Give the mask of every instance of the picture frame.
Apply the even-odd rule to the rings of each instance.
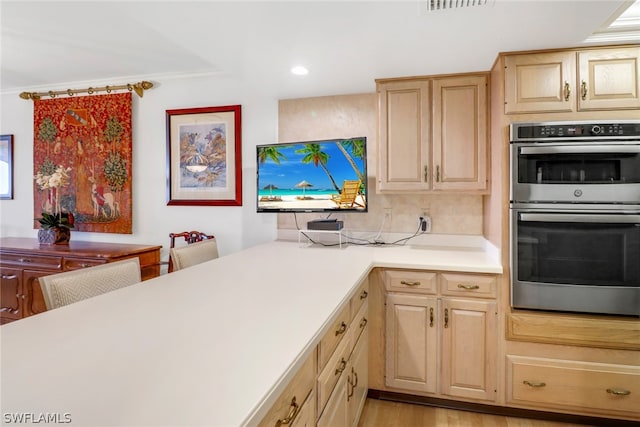
[[[6,135],[0,135],[0,200],[8,200],[13,199],[13,135],[8,134]]]
[[[218,206],[242,206],[241,115],[241,105],[224,106],[166,110],[167,158],[167,205]]]

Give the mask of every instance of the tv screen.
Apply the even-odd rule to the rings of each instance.
[[[257,145],[257,212],[329,212],[336,211],[367,212],[366,136],[353,138]]]

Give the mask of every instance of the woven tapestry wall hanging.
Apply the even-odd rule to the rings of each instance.
[[[128,93],[34,100],[34,218],[40,218],[43,212],[55,214],[72,213],[74,218],[74,231],[132,234],[132,157],[131,92]]]

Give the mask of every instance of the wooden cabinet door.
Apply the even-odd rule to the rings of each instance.
[[[304,403],[301,408],[299,412],[291,424],[291,427],[315,427],[316,423],[315,422],[316,418],[315,413],[315,396],[312,390],[310,395]]]
[[[38,278],[44,276],[51,274],[51,272],[28,270],[24,270],[23,275],[23,285],[26,297],[24,311],[24,317],[44,312],[47,310],[42,291]]]
[[[589,50],[578,53],[579,74],[578,79],[579,83],[578,106],[579,111],[598,110],[627,109],[640,109],[640,47],[630,48]]]
[[[0,268],[0,324],[14,320],[20,319],[22,316],[24,301],[24,295],[22,281],[22,272],[20,269],[6,268]]]
[[[351,427],[357,427],[358,422],[367,397],[368,387],[368,328],[365,328],[360,337],[355,347],[351,356],[347,388],[348,392],[349,422]]]
[[[496,369],[497,357],[497,318],[495,302],[444,298],[442,302],[442,342],[441,393],[452,396],[488,400],[495,400],[497,375]]]
[[[574,51],[533,54],[523,54],[509,55],[505,57],[505,114],[539,112],[568,112],[575,111],[576,105],[577,88],[575,87],[576,59]]]
[[[378,88],[378,179],[378,191],[399,190],[427,190],[430,186],[428,166],[429,162],[429,80],[414,80],[379,83]]]
[[[347,375],[342,374],[322,414],[317,423],[317,427],[348,427],[349,425],[348,407],[347,396],[347,383],[346,381]]]
[[[386,355],[385,382],[386,386],[407,390],[412,390],[424,392],[436,392],[437,358],[438,347],[437,342],[437,298],[420,295],[394,294],[388,294],[386,304]]]
[[[446,190],[483,191],[487,189],[487,171],[488,91],[486,75],[478,75],[433,80],[433,122],[431,183],[434,190]]]

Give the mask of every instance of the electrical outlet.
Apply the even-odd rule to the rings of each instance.
[[[418,218],[419,222],[419,231],[422,233],[430,233],[431,229],[431,219],[428,215],[426,216],[421,216]]]

